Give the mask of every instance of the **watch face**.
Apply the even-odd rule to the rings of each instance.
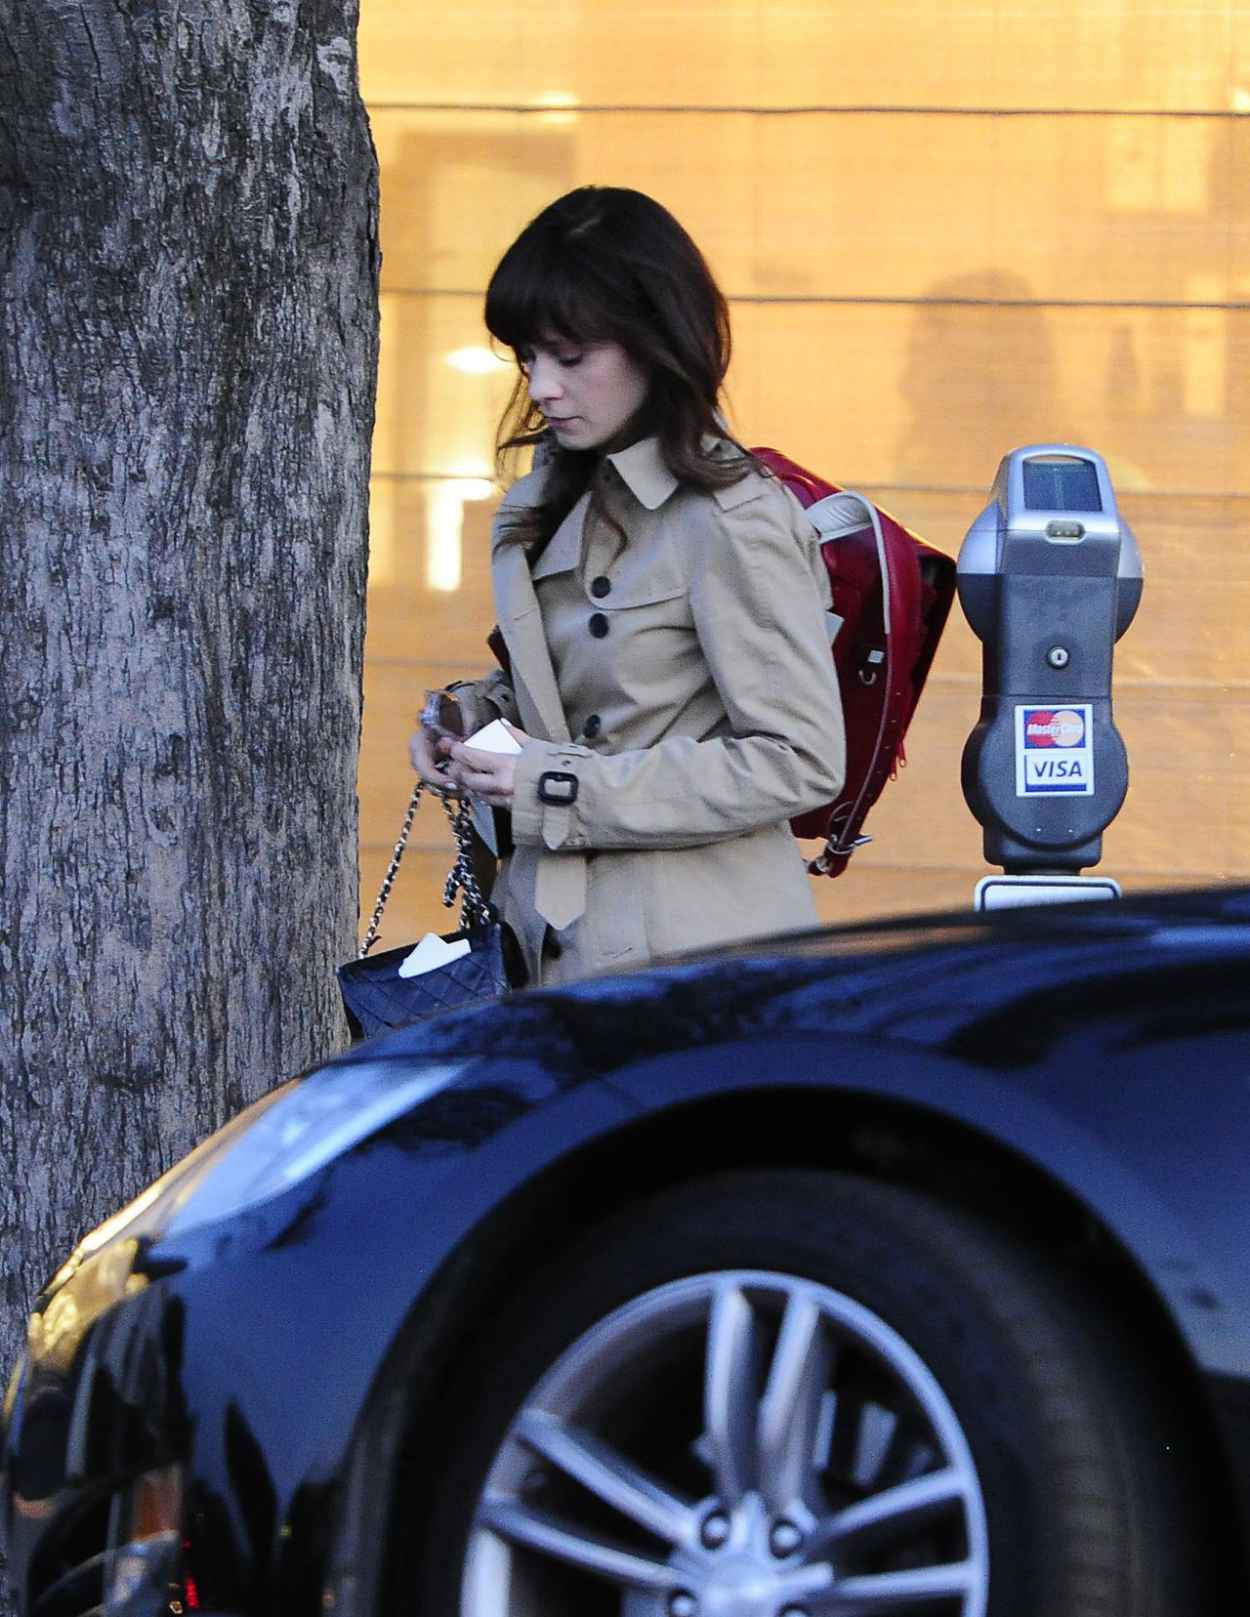
[[[421,717],[422,727],[431,733],[459,738],[464,734],[463,713],[455,696],[445,691],[428,692]]]

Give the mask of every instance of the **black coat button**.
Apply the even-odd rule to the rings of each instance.
[[[593,579],[590,586],[591,593],[596,599],[601,599],[610,594],[612,588],[610,578],[601,574]]]
[[[606,615],[602,613],[591,614],[588,625],[590,634],[596,638],[606,637],[609,632],[609,621]]]
[[[593,739],[599,734],[602,727],[600,715],[593,714],[586,720],[582,734],[589,739]]]

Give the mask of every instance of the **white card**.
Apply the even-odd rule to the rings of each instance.
[[[470,942],[466,939],[458,939],[449,943],[437,934],[427,933],[399,965],[398,976],[406,978],[420,975],[437,968],[470,952]]]
[[[464,744],[484,751],[507,754],[515,754],[521,751],[521,746],[511,734],[502,720],[496,719],[467,738]],[[478,834],[491,852],[498,857],[498,848],[493,811],[489,805],[471,797],[470,802],[471,817]]]
[[[522,750],[520,743],[516,741],[502,720],[496,719],[465,739],[464,744],[483,751],[507,754],[518,753]]]

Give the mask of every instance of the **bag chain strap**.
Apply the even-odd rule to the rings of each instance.
[[[470,803],[462,798],[454,811],[445,796],[442,800],[457,843],[457,856],[445,882],[443,900],[445,907],[453,907],[458,890],[461,897],[461,922],[465,931],[494,924],[498,914],[482,892],[472,865],[472,827]]]
[[[471,811],[467,800],[462,799],[455,809],[446,796],[439,794],[457,844],[457,856],[444,886],[443,903],[449,908],[454,905],[457,892],[461,894],[462,925],[466,930],[492,924],[497,913],[482,893],[472,866],[471,851],[472,844]],[[380,888],[365,937],[358,951],[358,959],[365,958],[378,939],[380,923],[407,845],[416,811],[425,789],[424,783],[419,779],[414,786],[398,838]]]

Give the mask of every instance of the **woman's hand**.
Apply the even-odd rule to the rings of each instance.
[[[423,782],[441,794],[448,794],[454,787],[448,760],[453,744],[451,737],[435,736],[422,727],[410,739],[410,758],[413,768]]]
[[[469,793],[493,807],[511,808],[514,793],[516,754],[484,751],[456,742],[450,749],[451,761],[447,776],[459,790]],[[504,721],[510,734],[523,747],[532,740],[524,731]]]

